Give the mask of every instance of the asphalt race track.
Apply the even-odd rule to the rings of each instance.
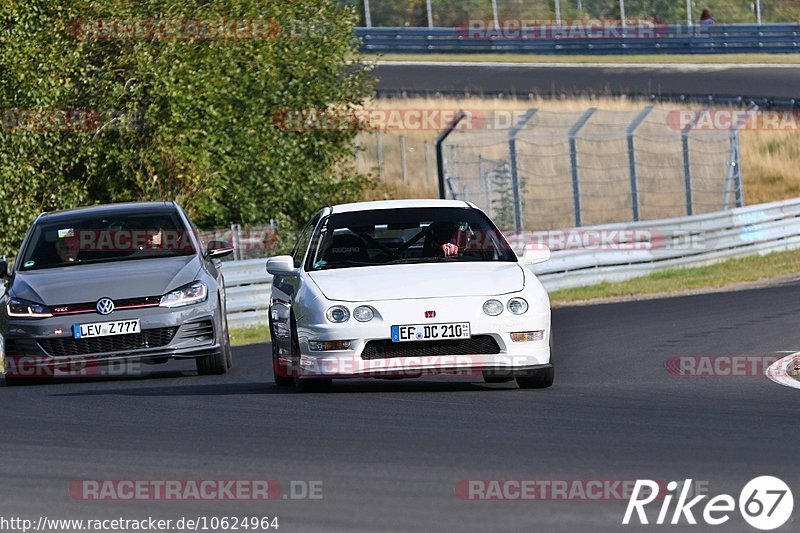
[[[455,495],[456,482],[469,479],[628,480],[707,480],[710,494],[738,494],[748,479],[763,475],[777,475],[795,489],[795,503],[800,498],[798,391],[772,383],[764,377],[676,377],[665,370],[665,362],[673,355],[763,354],[800,348],[800,282],[771,288],[637,302],[558,309],[554,313],[557,370],[555,387],[541,391],[522,391],[513,385],[472,383],[468,378],[429,378],[413,381],[362,380],[335,384],[332,393],[300,395],[279,389],[271,383],[266,344],[237,349],[231,375],[197,378],[185,362],[155,367],[144,377],[103,381],[70,381],[41,386],[1,388],[2,507],[28,518],[175,518],[183,516],[279,516],[281,531],[570,531],[663,530],[656,526],[620,526],[626,501],[464,501]],[[280,481],[286,495],[290,481],[323,481],[322,499],[294,501],[81,501],[70,496],[70,482],[85,480],[127,480],[268,479]],[[737,513],[723,526],[668,527],[668,531],[753,531]],[[798,531],[798,510],[780,531]]]
[[[550,95],[620,94],[645,95],[745,96],[755,98],[791,100],[800,98],[800,66],[752,66],[658,65],[602,66],[568,65],[564,66],[488,64],[475,63],[457,64],[419,63],[380,63],[373,72],[378,79],[377,92],[382,95],[413,94],[495,94],[499,93],[525,96],[529,94]]]

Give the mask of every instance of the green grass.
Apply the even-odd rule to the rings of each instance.
[[[555,291],[549,295],[554,306],[563,305],[572,302],[612,298],[621,298],[652,294],[664,294],[696,290],[721,288],[741,283],[761,281],[779,277],[784,277],[796,274],[800,275],[800,250],[777,252],[761,256],[757,255],[730,260],[702,267],[663,270],[649,275],[622,282],[610,283],[606,282],[595,285]]]
[[[268,326],[264,325],[265,326],[258,326],[242,328],[230,328],[230,339],[233,346],[240,346],[249,344],[264,343],[269,342],[270,337]]]
[[[566,63],[585,64],[602,63],[625,64],[732,64],[736,65],[747,64],[800,64],[800,54],[693,54],[633,55],[553,55],[475,53],[477,54],[389,54],[378,56],[371,54],[362,54],[358,58],[365,61],[441,61],[503,63],[513,62],[530,63]]]

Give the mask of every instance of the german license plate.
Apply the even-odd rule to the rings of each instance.
[[[395,325],[391,326],[391,338],[393,342],[405,342],[414,341],[437,340],[466,339],[470,338],[470,325],[467,321],[458,323],[424,324],[400,325]]]
[[[109,322],[86,324],[77,324],[73,325],[73,335],[75,339],[118,335],[136,333],[140,333],[140,322],[137,318],[136,320],[125,320]]]

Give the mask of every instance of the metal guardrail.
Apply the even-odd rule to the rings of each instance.
[[[505,34],[495,38],[481,38],[470,34],[468,28],[430,28],[406,27],[356,28],[356,36],[362,39],[362,52],[375,53],[481,53],[485,52],[549,54],[680,54],[703,53],[753,53],[757,52],[780,53],[800,52],[800,24],[764,24],[760,25],[740,24],[717,24],[706,26],[670,25],[658,26],[654,36],[650,38],[643,38],[633,34],[635,27],[628,27],[628,33],[620,37],[596,38],[511,38]]]
[[[609,247],[585,248],[576,247],[554,250],[550,261],[530,267],[549,290],[589,285],[605,281],[620,281],[647,274],[658,269],[680,267],[699,266],[730,258],[800,248],[800,199],[783,201],[738,208],[726,211],[693,216],[633,223],[614,224],[575,230],[584,233],[594,230],[602,230],[607,236],[614,232],[624,237]],[[517,246],[522,254],[525,246]],[[624,238],[628,239],[626,247]]]
[[[568,229],[555,232],[533,232],[514,236],[510,240],[520,256],[524,257],[525,250],[536,242],[546,242],[555,235],[564,247],[553,246],[551,260],[530,267],[549,291],[587,285],[608,281],[620,281],[647,274],[658,269],[703,265],[730,258],[800,248],[800,198],[790,200],[756,205],[689,217]],[[244,327],[267,323],[272,276],[265,271],[266,258],[224,263],[223,269],[227,290],[228,319],[230,327]],[[583,236],[600,235],[599,242],[609,235],[617,235],[610,246],[586,247],[581,244]]]

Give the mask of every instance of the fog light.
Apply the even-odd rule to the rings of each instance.
[[[536,330],[538,331],[518,332],[511,333],[511,337],[512,341],[517,342],[523,342],[540,341],[544,339],[544,330]]]
[[[309,341],[309,347],[311,351],[324,351],[347,350],[350,345],[350,341],[340,341]]]

